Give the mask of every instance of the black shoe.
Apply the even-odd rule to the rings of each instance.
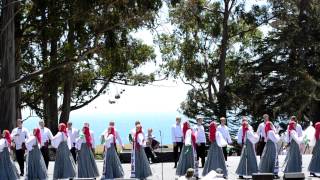
[[[175,164],[174,167],[175,168],[178,166]]]
[[[318,176],[314,173],[310,172],[310,176],[312,177],[316,177]]]
[[[239,176],[238,180],[239,179],[244,179],[244,177],[243,176]]]
[[[228,179],[228,177],[227,176],[223,176],[224,179]]]
[[[22,174],[21,172],[20,176],[24,176],[23,172]]]
[[[281,178],[277,175],[275,175],[274,174],[273,179],[279,179]]]

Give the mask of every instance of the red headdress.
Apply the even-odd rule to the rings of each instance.
[[[11,145],[11,136],[9,130],[5,130],[3,131],[4,133],[4,137],[9,145]]]
[[[267,121],[265,125],[265,130],[266,138],[268,135],[268,131],[272,130],[272,123],[269,121]]]
[[[215,139],[216,137],[216,123],[215,122],[211,122],[209,128],[209,138],[212,143]]]
[[[191,129],[189,124],[190,123],[186,121],[186,122],[183,123],[183,137],[185,141],[186,132],[190,129]],[[193,145],[197,144],[196,143],[196,138],[193,132],[192,131],[191,138]]]
[[[320,138],[320,122],[317,122],[315,125],[315,136],[316,140],[319,140]]]
[[[116,139],[115,130],[113,126],[108,127],[110,128],[110,132],[108,132],[108,137],[111,133],[113,136],[113,143],[116,144]]]
[[[248,127],[248,122],[245,120],[243,120],[242,123],[242,143],[244,143],[244,140],[246,132],[249,130]]]
[[[39,128],[35,128],[34,131],[34,135],[36,138],[39,144],[41,144],[41,136],[40,129]]]
[[[291,120],[289,123],[288,130],[288,135],[290,139],[290,133],[292,130],[296,130],[295,129],[296,122]]]
[[[87,144],[91,149],[92,147],[91,139],[92,141],[89,127],[85,126],[84,128],[83,126],[83,131],[86,141]]]
[[[60,123],[59,126],[59,132],[60,132],[64,133],[67,137],[68,135],[67,134],[66,125],[64,123]]]

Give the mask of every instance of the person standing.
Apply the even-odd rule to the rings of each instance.
[[[1,138],[2,135],[0,135],[0,179],[3,180],[16,180],[20,178],[16,167],[10,156],[11,138],[10,133],[8,130],[4,130],[3,133],[3,137]]]
[[[99,174],[98,170],[92,150],[92,144],[93,140],[90,133],[90,129],[87,127],[83,127],[81,136],[77,139],[77,142],[76,147],[78,151],[77,161],[78,173],[78,178],[95,178],[99,176]]]
[[[154,163],[156,162],[156,155],[153,148],[152,144],[155,140],[154,141],[154,136],[152,135],[153,129],[151,128],[150,127],[147,131],[146,142],[145,152],[149,161],[151,158],[151,162]]]
[[[252,129],[249,125],[246,119],[247,118],[243,118],[242,125],[241,129],[240,127],[239,129],[238,136],[238,143],[242,146],[242,150],[239,164],[235,173],[239,175],[239,179],[244,179],[244,176],[252,176],[253,173],[257,173],[258,172],[258,168],[256,156],[254,148],[254,144],[258,142],[259,138],[257,135],[255,135]]]
[[[180,117],[176,117],[176,123],[172,125],[171,130],[172,136],[173,148],[174,164],[174,168],[178,167],[177,166],[177,162],[180,155],[181,150],[182,152],[183,142],[183,136],[182,132],[181,119]]]
[[[270,121],[267,121],[265,125],[266,143],[266,145],[263,151],[259,165],[259,172],[264,173],[273,173],[274,175],[274,179],[279,179],[278,172],[279,167],[278,158],[278,151],[277,144],[280,139],[279,135],[277,135],[275,129],[273,125]]]
[[[198,165],[196,147],[196,137],[192,130],[188,121],[185,121],[183,125],[183,133],[184,145],[180,154],[180,155],[176,170],[176,175],[181,176],[185,175],[187,169],[192,168],[195,170],[194,176],[197,178],[199,174],[198,169]]]
[[[299,124],[296,116],[291,116],[290,121],[294,121],[296,123],[296,127],[295,130],[297,134],[297,135],[300,139],[303,135],[303,130],[301,125]]]
[[[295,172],[301,172],[302,170],[302,154],[301,156],[299,145],[301,144],[302,140],[301,136],[300,138],[296,130],[296,126],[297,126],[295,121],[290,121],[287,130],[288,128],[287,137],[287,142],[289,145],[289,150],[285,159],[285,164],[286,164],[284,172],[286,173]]]
[[[49,128],[45,127],[45,122],[42,120],[40,120],[39,123],[41,138],[41,147],[40,149],[44,160],[46,165],[47,170],[48,168],[50,158],[49,151],[49,146],[51,139],[52,141],[53,136],[51,130]]]
[[[203,170],[202,175],[205,176],[210,172],[219,168],[222,169],[224,178],[227,178],[228,174],[228,172],[226,166],[223,152],[221,147],[226,145],[227,143],[220,131],[217,130],[217,126],[215,122],[211,122],[209,128],[209,139],[211,143],[208,154],[207,162],[206,160]]]
[[[68,137],[67,133],[66,126],[64,123],[60,123],[58,127],[59,131],[53,138],[52,141],[52,146],[57,149],[56,152],[55,164],[54,166],[53,179],[71,179],[75,177],[76,175],[76,166],[73,158],[68,146],[69,143],[70,145],[70,140]]]
[[[47,168],[43,157],[39,147],[41,146],[42,140],[40,130],[41,129],[37,128],[33,130],[33,135],[29,137],[26,143],[26,147],[28,151],[27,159],[26,178],[27,179],[33,180],[35,179],[44,180],[48,179],[47,170]]]
[[[268,120],[269,122],[269,116],[268,114],[264,114],[263,117],[263,122],[259,124],[257,131],[257,133],[259,137],[259,142],[257,144],[257,155],[260,156],[261,156],[264,149],[265,143],[266,145],[266,140],[265,125]]]
[[[92,149],[93,154],[95,154],[95,144],[94,131],[90,130],[89,129],[90,133],[92,146],[91,150]],[[84,127],[86,127],[90,129],[90,124],[87,122],[85,122],[84,125]]]
[[[15,152],[16,158],[20,168],[20,176],[24,176],[24,156],[26,148],[25,144],[26,140],[27,139],[29,138],[28,131],[26,128],[22,127],[23,123],[21,119],[17,119],[17,127],[13,129],[13,130],[11,133],[11,137],[14,143],[15,147]]]
[[[202,167],[204,167],[206,154],[206,137],[204,127],[202,124],[203,122],[203,117],[197,117],[196,122],[197,120],[197,124],[193,127],[196,137],[196,144],[197,158],[198,162],[200,157],[201,159],[201,163]]]
[[[136,127],[136,130],[134,135],[133,144],[133,149],[131,159],[131,166],[132,164],[131,173],[131,178],[144,179],[145,179],[150,176],[152,176],[152,173],[149,162],[145,153],[144,148],[146,144],[144,143],[146,143],[144,135],[142,131],[142,127],[139,123]]]
[[[122,167],[121,162],[117,154],[115,147],[116,138],[115,137],[116,135],[115,130],[113,126],[109,126],[105,135],[104,155],[103,173],[101,179],[102,180],[108,179],[123,178],[124,174],[123,168]]]
[[[312,158],[309,165],[308,170],[309,172],[310,170],[310,175],[314,177],[319,177],[314,173],[320,173],[320,122],[317,122],[315,125],[315,137],[316,143],[313,149],[312,156]]]
[[[116,139],[121,146],[123,150],[124,149],[124,145],[120,136],[116,128],[115,127],[115,123],[114,121],[110,121],[109,124],[109,126],[107,129],[105,129],[101,135],[101,144],[104,144],[106,139],[105,138],[107,134],[108,136],[108,130],[110,126],[111,127],[113,127],[115,132],[115,135]],[[115,147],[117,151],[116,143],[115,146]]]
[[[226,123],[226,119],[225,117],[221,117],[220,119],[220,123],[221,123],[218,127],[217,129],[221,134],[225,141],[229,144],[233,143],[232,142],[228,127],[227,127]],[[223,147],[222,148],[223,152],[225,161],[227,161],[227,155],[228,157],[227,148],[227,144]]]
[[[76,161],[76,141],[78,137],[79,139],[79,130],[75,128],[72,127],[72,123],[70,120],[67,124],[68,128],[67,129],[67,137],[68,137],[70,141],[69,148],[74,160],[75,163]]]

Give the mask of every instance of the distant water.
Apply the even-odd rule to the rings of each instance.
[[[160,134],[160,130],[162,137],[162,142],[165,146],[165,144],[172,144],[171,137],[171,127],[175,122],[176,113],[165,112],[165,113],[155,112],[157,113],[122,113],[108,114],[106,118],[105,115],[101,115],[97,114],[91,116],[89,112],[88,115],[72,115],[72,113],[70,118],[73,123],[73,127],[80,129],[83,127],[84,122],[90,122],[90,129],[94,131],[95,137],[96,145],[100,144],[100,137],[103,132],[108,126],[110,120],[114,120],[116,128],[121,136],[122,140],[125,144],[129,144],[128,135],[130,130],[134,128],[134,124],[136,120],[140,121],[145,132],[149,128],[153,128],[153,134],[157,140],[161,141]],[[31,118],[24,122],[24,127],[30,130],[38,126],[39,118]],[[182,120],[188,120],[182,116]]]

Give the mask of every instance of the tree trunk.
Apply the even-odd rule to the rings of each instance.
[[[63,103],[61,109],[60,122],[67,123],[69,120],[69,118],[71,110],[71,100],[73,88],[73,72],[72,65],[69,65],[66,69],[66,73],[64,77],[64,86]]]
[[[16,55],[15,53],[16,61],[16,79],[20,77],[21,73],[21,46],[22,32],[20,24],[22,18],[21,13],[18,13],[15,17],[15,49]],[[16,115],[17,119],[22,119],[21,106],[21,88],[19,84],[17,87],[16,85],[16,108],[17,110]],[[15,5],[15,11],[17,11],[19,10],[21,5],[20,2],[16,2]]]
[[[14,12],[14,7],[13,0],[2,0],[2,7],[6,7],[1,10],[1,29],[0,27],[2,33],[0,39],[0,84],[3,85],[15,80],[16,79],[15,56],[15,43]],[[15,88],[8,88],[1,92],[0,93],[0,130],[7,129],[11,130],[15,126],[16,122],[16,93]]]
[[[312,104],[311,102],[310,117],[310,121],[314,122],[312,123],[315,124],[316,122],[320,122],[320,101],[317,101],[313,100]]]

